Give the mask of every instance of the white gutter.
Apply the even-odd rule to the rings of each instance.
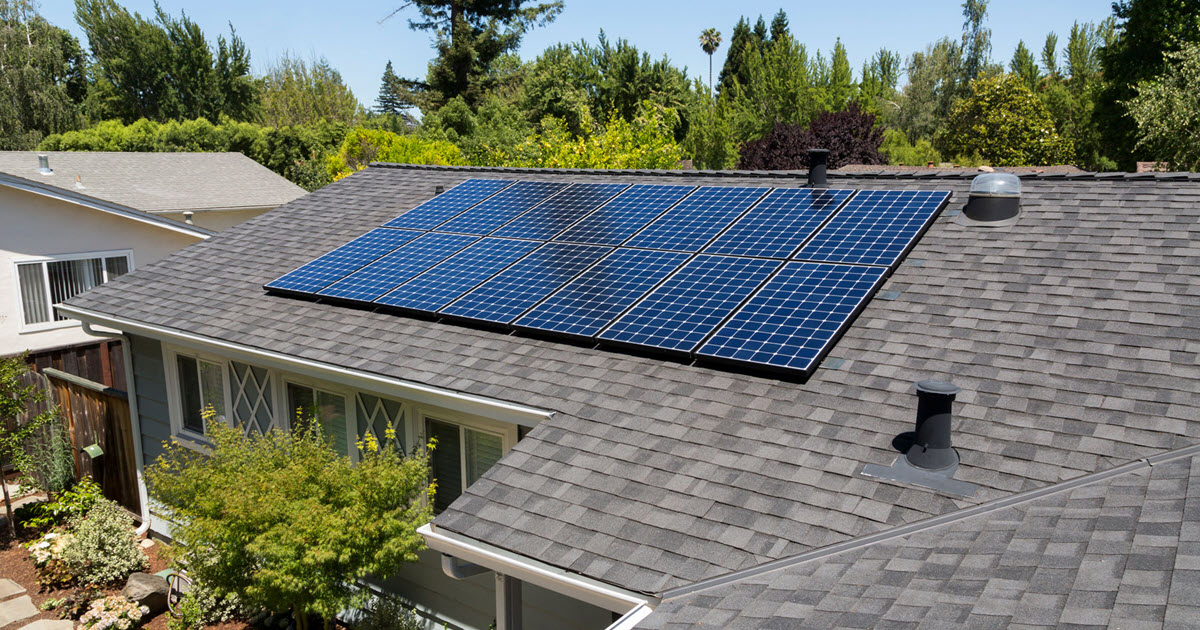
[[[625,614],[605,630],[633,630],[643,620],[653,612],[653,608],[646,604],[642,604]]]
[[[57,312],[86,323],[103,325],[123,331],[171,341],[200,350],[218,349],[227,356],[270,367],[274,367],[352,387],[362,387],[381,393],[388,393],[414,401],[529,427],[550,418],[554,412],[431,386],[407,380],[388,377],[211,338],[152,324],[148,324],[67,305],[56,305]]]
[[[216,234],[214,231],[199,227],[182,223],[80,193],[0,172],[0,184],[14,189],[79,205],[198,238],[205,239]]]
[[[487,568],[498,573],[530,583],[614,612],[623,613],[635,607],[657,604],[657,599],[644,594],[623,589],[540,562],[445,530],[436,530],[431,522],[417,529],[429,548]]]
[[[151,521],[147,489],[144,477],[144,462],[142,436],[136,396],[135,383],[132,364],[132,345],[130,339],[122,333],[94,330],[89,322],[83,322],[82,327],[87,334],[99,337],[120,340],[122,344],[122,354],[125,371],[126,390],[136,463],[136,474],[142,523],[136,530],[137,536],[142,536],[150,529]]]

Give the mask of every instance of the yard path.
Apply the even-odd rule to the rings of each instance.
[[[26,593],[26,589],[22,587],[12,579],[0,579],[0,628],[16,627],[17,623],[37,615],[39,611],[30,598]],[[20,627],[19,630],[72,630],[74,624],[70,621],[48,620],[37,620]]]

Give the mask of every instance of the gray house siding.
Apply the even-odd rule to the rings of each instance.
[[[160,342],[154,339],[129,334],[134,376],[137,408],[141,429],[141,436],[144,464],[148,466],[163,452],[163,443],[171,438],[170,420],[162,348]]]

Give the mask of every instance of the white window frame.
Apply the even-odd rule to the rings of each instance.
[[[229,360],[221,356],[194,350],[174,347],[163,344],[162,351],[167,393],[167,403],[172,437],[180,443],[191,448],[204,451],[210,443],[209,438],[205,435],[198,434],[184,427],[177,358],[181,356],[219,365],[221,369],[226,419],[226,424],[231,423],[232,395]]]
[[[284,426],[288,431],[292,431],[295,412],[291,407],[287,391],[288,384],[304,387],[330,394],[334,394],[342,397],[344,401],[346,433],[346,441],[348,452],[343,454],[350,456],[353,462],[358,463],[358,454],[355,444],[357,440],[356,420],[357,410],[356,391],[331,383],[288,373],[275,371],[279,390],[277,399],[283,401],[283,405],[286,409],[281,408],[281,412],[286,416],[282,422],[276,421],[275,426]]]
[[[127,262],[127,273],[134,272],[134,258],[132,248],[118,250],[25,257],[13,260],[11,266],[13,281],[14,303],[17,307],[17,316],[19,323],[18,334],[31,333],[77,326],[78,322],[69,319],[61,321],[56,320],[54,316],[54,304],[48,304],[51,311],[49,321],[31,324],[25,322],[24,304],[21,291],[19,265],[41,263],[43,288],[47,302],[51,299],[51,291],[46,264],[53,262],[92,259],[97,258],[101,259],[124,256]],[[107,265],[101,263],[103,277],[101,285],[109,280]]]
[[[366,394],[381,399],[385,399],[399,404],[400,408],[401,425],[398,430],[398,435],[403,441],[406,451],[403,455],[407,456],[412,452],[417,442],[417,433],[414,429],[415,417],[414,403],[392,396],[383,395],[372,391],[366,391],[359,389],[354,389],[353,401],[354,401],[353,423],[348,422],[348,428],[352,440],[351,445],[355,444],[359,438],[359,419],[358,408],[360,394]],[[360,454],[356,448],[352,448],[352,458],[355,463],[359,462]],[[369,421],[369,417],[361,419],[364,423]],[[373,408],[367,412],[374,413]],[[377,435],[377,439],[383,440]]]
[[[432,420],[459,427],[460,479],[461,487],[464,494],[470,486],[467,482],[466,439],[464,428],[501,437],[501,456],[505,456],[518,441],[518,425],[466,414],[441,408],[425,406],[416,406],[414,417],[415,430],[422,449],[427,448],[426,420]]]

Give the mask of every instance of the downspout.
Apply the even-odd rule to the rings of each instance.
[[[89,335],[116,340],[122,342],[122,354],[125,371],[126,389],[136,463],[136,473],[142,522],[135,532],[139,538],[149,531],[151,523],[147,488],[144,477],[144,464],[140,418],[138,411],[132,360],[132,342],[125,334],[120,333],[94,330],[89,322],[81,322],[83,330]]]

